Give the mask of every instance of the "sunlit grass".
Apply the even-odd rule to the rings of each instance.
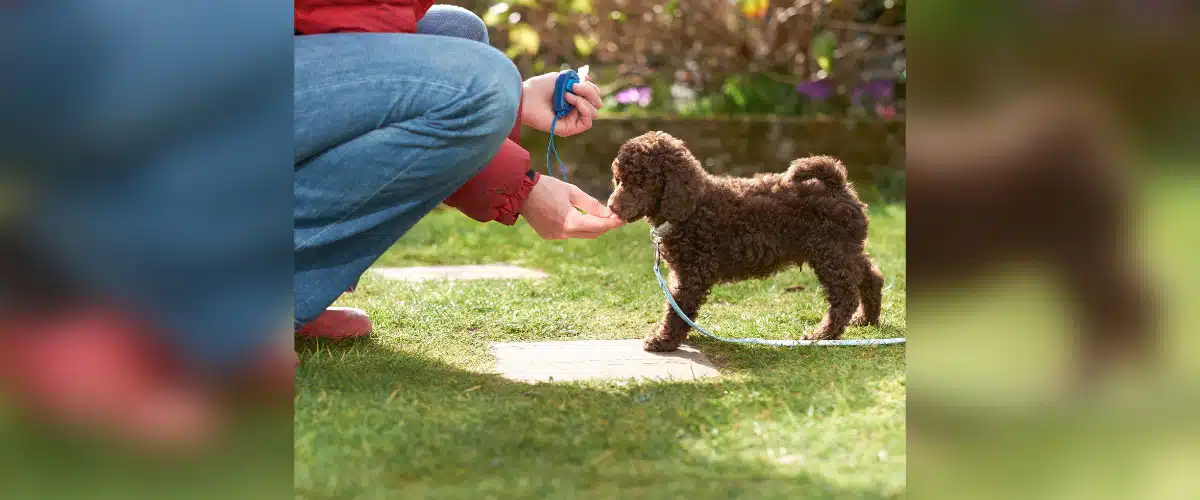
[[[760,498],[901,497],[905,490],[905,346],[779,349],[730,345],[696,338],[692,341],[722,368],[722,378],[697,382],[519,384],[490,374],[489,341],[515,341],[641,338],[662,315],[663,299],[652,274],[648,225],[632,224],[594,241],[545,242],[522,223],[514,228],[474,222],[453,211],[436,211],[416,226],[376,265],[393,266],[504,262],[541,269],[551,274],[547,280],[408,284],[387,282],[368,274],[355,294],[345,296],[341,304],[365,308],[376,323],[375,336],[356,343],[301,343],[295,409],[297,495],[301,498],[726,498],[742,494]],[[768,279],[719,286],[697,320],[723,335],[795,339],[819,321],[826,307],[812,271],[789,270]],[[882,327],[850,328],[846,338],[905,336],[905,211],[902,205],[873,205],[870,250],[887,278]]]

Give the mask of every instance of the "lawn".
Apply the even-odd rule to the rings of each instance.
[[[477,223],[452,210],[439,210],[424,219],[378,262],[377,267],[505,262],[545,270],[553,277],[538,281],[394,283],[367,274],[356,293],[345,296],[338,304],[365,308],[376,324],[370,340],[340,343],[297,341],[303,364],[297,370],[295,405],[295,482],[297,498],[735,498],[902,498],[906,492],[905,395],[905,346],[781,348],[724,344],[693,336],[692,342],[722,369],[722,378],[687,382],[516,383],[492,374],[488,342],[641,338],[661,317],[664,300],[652,273],[648,225],[635,222],[594,241],[545,242],[522,222],[516,227]],[[719,335],[794,339],[819,322],[826,306],[813,273],[794,269],[767,279],[718,287],[697,319]],[[846,338],[905,336],[905,206],[873,204],[869,250],[887,278],[881,327],[849,328]]]

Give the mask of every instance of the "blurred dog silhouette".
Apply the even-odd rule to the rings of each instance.
[[[1071,306],[1081,358],[1078,374],[1084,383],[1123,357],[1146,360],[1154,346],[1155,322],[1151,292],[1136,257],[1132,231],[1132,190],[1125,178],[1127,164],[1116,137],[1105,128],[1104,115],[1085,101],[1052,95],[1006,104],[1001,111],[972,118],[910,118],[907,157],[909,290],[916,294],[967,284],[1002,264],[1038,263],[1053,271]]]

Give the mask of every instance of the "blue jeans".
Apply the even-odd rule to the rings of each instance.
[[[200,6],[145,2],[134,9],[109,7],[103,2],[25,2],[0,15],[0,30],[8,35],[0,53],[5,64],[0,80],[0,174],[9,164],[41,191],[25,207],[21,236],[87,299],[113,302],[139,312],[162,330],[160,338],[200,369],[215,374],[251,360],[286,338],[285,322],[290,314],[289,190],[286,162],[292,138],[286,133],[293,117],[289,98],[288,20],[278,9],[255,2],[215,0]]]
[[[461,29],[464,23],[445,22],[446,10],[433,9],[418,34],[332,34],[295,37],[294,126],[295,158],[294,206],[295,326],[300,327],[318,316],[414,224],[488,164],[516,122],[522,81],[514,65],[499,51],[481,42],[449,36],[436,36],[428,31],[439,26]],[[462,19],[472,26],[479,20],[468,12]]]
[[[485,44],[489,43],[487,28],[484,22],[472,12],[462,7],[446,5],[434,5],[429,9],[424,17],[419,21],[417,30],[418,34],[436,35],[454,37],[477,41]]]

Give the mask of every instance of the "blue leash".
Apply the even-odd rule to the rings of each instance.
[[[563,118],[575,108],[565,100],[565,94],[572,91],[573,86],[581,81],[577,72],[573,70],[566,70],[559,74],[555,84],[555,89],[552,102],[554,115],[550,129],[550,134],[546,157],[547,172],[553,177],[550,158],[552,152],[559,165],[563,181],[567,181],[565,165],[559,157],[554,143],[556,122]]]
[[[751,338],[726,338],[715,335],[705,330],[690,319],[680,308],[671,294],[660,269],[661,257],[659,247],[660,236],[655,229],[651,230],[654,252],[654,261],[653,270],[664,293],[670,305],[678,317],[695,330],[706,336],[719,341],[731,343],[764,345],[784,347],[807,346],[838,346],[906,344],[906,338],[868,339],[811,340],[786,340]]]

